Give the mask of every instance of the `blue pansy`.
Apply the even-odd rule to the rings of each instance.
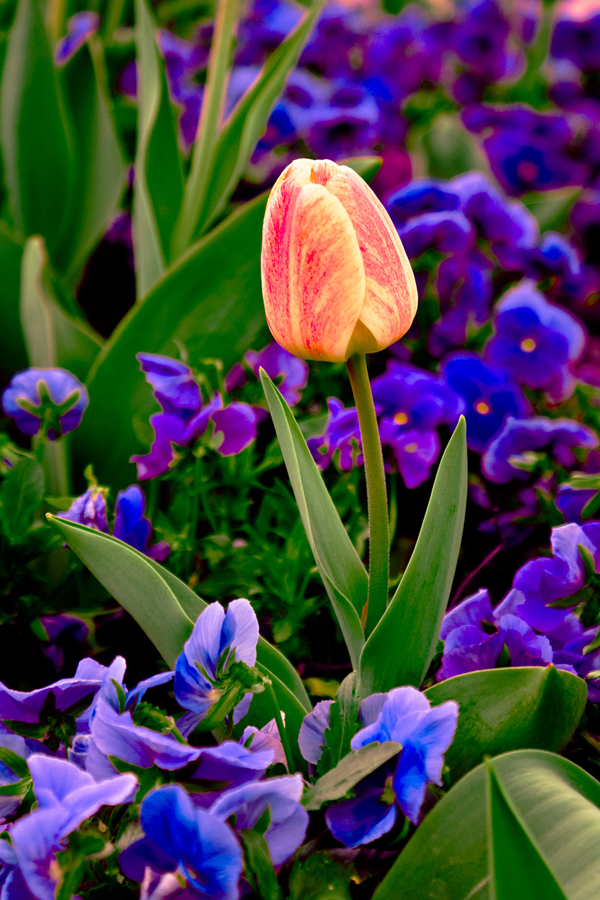
[[[448,182],[437,179],[414,179],[409,184],[390,195],[386,202],[386,207],[392,219],[397,226],[403,225],[407,220],[425,213],[436,212],[454,211],[458,209],[460,204],[460,198],[456,191],[452,190]]]
[[[179,785],[171,785],[149,792],[141,806],[140,819],[145,837],[135,842],[120,854],[119,863],[124,873],[135,881],[144,882],[147,896],[164,897],[173,894],[186,900],[209,898],[213,900],[237,900],[239,893],[238,883],[242,872],[242,851],[230,827],[205,810],[195,808],[190,798]]]
[[[107,488],[93,486],[80,496],[75,499],[67,511],[57,514],[61,518],[75,522],[108,534],[109,530],[106,508],[106,500]]]
[[[210,808],[211,814],[222,821],[228,821],[231,816],[235,816],[235,830],[252,829],[268,809],[269,813],[269,825],[264,834],[274,866],[278,867],[291,857],[303,842],[309,822],[309,815],[300,803],[303,790],[302,776],[297,774],[246,784],[238,788],[226,791]]]
[[[544,390],[552,402],[559,402],[571,396],[575,382],[572,367],[582,354],[585,347],[586,333],[581,323],[567,311],[551,303],[528,280],[507,292],[495,307],[494,320],[495,333],[486,346],[486,356],[491,363],[505,370],[514,380],[534,389]]]
[[[576,460],[572,449],[579,447],[590,449],[595,448],[599,441],[598,436],[587,426],[566,418],[552,419],[542,416],[536,416],[523,420],[509,416],[501,430],[487,447],[481,462],[482,470],[487,479],[495,483],[505,483],[515,478],[523,480],[528,479],[528,473],[513,465],[511,459],[532,451],[545,451],[562,466],[568,468],[573,466]]]
[[[72,16],[67,23],[68,30],[66,36],[61,39],[56,46],[54,58],[57,65],[63,65],[70,60],[90,36],[96,32],[100,25],[100,18],[95,12],[87,11],[81,11]]]
[[[475,240],[475,232],[470,222],[461,211],[431,212],[422,214],[411,219],[405,224],[398,227],[398,233],[409,258],[414,259],[418,257],[427,250],[434,249],[442,253],[464,253],[474,246]]]
[[[554,58],[568,60],[579,69],[585,72],[597,72],[600,68],[600,10],[595,3],[583,4],[561,4],[557,9],[550,49],[551,54]]]
[[[11,830],[12,851],[21,876],[32,895],[40,900],[54,900],[61,875],[55,853],[65,849],[67,836],[103,806],[109,806],[131,802],[137,787],[137,778],[131,774],[118,775],[107,780],[97,782],[89,775],[68,761],[34,753],[28,761],[38,808],[19,820]]]
[[[464,413],[467,424],[467,440],[469,448],[481,453],[500,430],[508,417],[521,418],[526,417],[529,411],[529,406],[520,388],[513,384],[505,372],[487,364],[475,353],[459,352],[449,356],[444,360],[442,371],[448,384],[464,401]]]
[[[338,399],[331,397],[327,400],[329,413],[324,434],[320,437],[310,438],[307,442],[310,451],[319,468],[324,469],[328,466],[335,454],[339,450],[339,467],[345,471],[352,469],[354,465],[362,465],[363,459],[361,450],[362,444],[357,411],[355,407],[345,408]]]
[[[233,663],[241,662],[253,668],[256,661],[256,650],[259,633],[257,617],[248,600],[239,599],[231,602],[225,611],[219,603],[211,603],[196,621],[193,631],[175,665],[174,691],[177,702],[189,712],[179,724],[186,735],[205,717],[210,709],[222,695],[221,683]],[[234,720],[238,721],[247,711],[252,695],[248,691],[234,711]]]
[[[325,700],[317,703],[313,711],[305,716],[301,725],[298,740],[299,747],[303,757],[313,765],[317,765],[325,746],[325,732],[329,726],[330,710],[333,700]]]
[[[2,395],[2,409],[7,416],[14,419],[19,430],[28,435],[37,435],[44,421],[49,440],[54,440],[78,427],[89,401],[87,389],[76,377],[66,370],[58,368],[43,369],[29,368],[14,375]]]
[[[417,823],[428,783],[441,784],[444,754],[452,742],[458,718],[458,703],[448,701],[433,709],[424,694],[411,687],[399,687],[386,694],[374,694],[361,703],[360,718],[365,727],[354,736],[351,743],[352,749],[357,750],[373,742],[395,741],[403,746],[398,759],[391,761],[357,784],[354,789],[355,797],[330,806],[326,813],[326,822],[333,835],[348,848],[371,842],[392,828],[396,820],[398,807],[411,822]]]

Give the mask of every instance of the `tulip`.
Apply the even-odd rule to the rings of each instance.
[[[346,361],[351,355],[378,352],[401,338],[409,329],[417,309],[416,283],[406,254],[390,217],[371,189],[353,170],[330,161],[298,159],[285,169],[271,191],[264,220],[261,270],[266,316],[271,332],[281,346],[300,358],[335,362]]]

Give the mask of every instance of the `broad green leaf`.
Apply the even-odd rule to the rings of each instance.
[[[30,365],[43,368],[59,366],[67,369],[81,379],[85,379],[90,366],[100,349],[103,342],[91,328],[70,316],[61,308],[54,295],[43,238],[36,236],[27,239],[23,252],[21,271],[20,311],[23,334],[25,338]]]
[[[144,297],[165,271],[172,229],[183,197],[183,182],[174,117],[169,98],[164,69],[155,41],[155,24],[145,0],[135,0],[136,38],[138,77],[138,134],[135,167],[134,206],[134,254],[138,297]]]
[[[421,900],[440,898],[448,900],[587,900],[600,896],[600,870],[597,864],[597,849],[600,838],[600,784],[586,772],[566,759],[544,751],[520,750],[499,756],[482,764],[467,775],[428,814],[374,894],[372,900],[395,900],[399,897]]]
[[[282,894],[273,865],[268,844],[263,835],[252,829],[243,829],[239,831],[244,857],[244,873],[251,886],[255,886],[257,896],[264,900],[282,900]]]
[[[10,32],[0,91],[0,138],[9,206],[16,230],[23,236],[43,234],[52,257],[68,237],[73,217],[79,164],[65,100],[58,80],[39,0],[19,0],[15,19]]]
[[[253,343],[265,325],[260,279],[260,254],[262,223],[266,194],[241,208],[188,251],[166,274],[141,303],[136,304],[119,325],[95,363],[88,382],[90,405],[82,424],[73,435],[77,463],[81,468],[93,461],[97,478],[115,488],[125,487],[134,478],[135,468],[128,463],[130,455],[147,451],[136,435],[135,421],[147,422],[156,405],[151,391],[139,369],[135,354],[140,351],[179,356],[178,342],[186,346],[192,366],[205,357],[221,358],[226,367],[233,365]]]
[[[434,654],[453,579],[461,543],[466,503],[468,475],[465,420],[462,416],[440,462],[425,516],[416,545],[398,588],[387,609],[367,641],[361,656],[359,694],[363,698],[379,690],[384,692],[401,685],[420,686]]]
[[[581,187],[565,187],[557,189],[538,193],[534,192],[528,193],[520,197],[520,201],[527,207],[537,220],[541,231],[553,230],[564,231],[568,226],[570,211],[581,192]]]
[[[366,598],[368,578],[366,572],[346,531],[294,417],[286,402],[265,372],[261,370],[261,380],[306,534],[338,619],[354,667],[356,667],[364,639],[360,617]]]
[[[329,725],[324,734],[325,744],[323,751],[317,765],[317,774],[321,776],[337,766],[341,759],[350,753],[352,739],[360,726],[358,718],[359,701],[354,693],[355,675],[354,671],[344,679],[337,692],[329,713]]]
[[[5,765],[20,778],[25,778],[29,776],[29,771],[27,763],[25,759],[6,747],[0,747],[0,761]]]
[[[457,701],[460,709],[456,735],[444,758],[454,782],[483,760],[484,756],[493,756],[513,750],[529,748],[558,751],[566,745],[574,732],[584,711],[587,695],[586,683],[574,674],[549,666],[541,667],[507,668],[467,673],[441,682],[425,691],[425,695],[434,706],[449,700]]]
[[[315,785],[304,794],[302,802],[307,810],[317,810],[326,802],[340,799],[360,781],[378,768],[401,751],[401,745],[391,741],[381,743],[375,742],[367,745],[356,751],[352,751],[339,762],[337,766],[317,781]]]
[[[256,81],[241,99],[226,123],[213,151],[209,167],[205,175],[204,199],[201,210],[195,210],[197,221],[195,235],[201,234],[224,209],[245,168],[257,142],[264,132],[271,109],[282,91],[287,77],[295,65],[315,21],[324,6],[324,0],[313,0],[312,5],[298,25],[270,56]],[[194,208],[191,198],[186,197],[186,211],[189,216]]]
[[[363,157],[354,157],[342,160],[337,164],[346,166],[352,169],[364,179],[368,184],[372,181],[382,166],[383,160],[381,157],[373,156],[365,156]]]
[[[74,135],[77,143],[80,162],[79,182],[74,220],[64,247],[57,262],[72,285],[77,280],[86,258],[99,240],[119,208],[119,201],[125,185],[126,168],[112,118],[112,113],[107,94],[107,86],[102,83],[101,47],[98,38],[94,37],[78,51],[61,72],[65,95],[69,101],[75,126]]]
[[[192,601],[189,596],[193,592],[170,572],[134,549],[113,537],[69,521],[48,515],[48,520],[61,534],[69,546],[114,598],[131,614],[155,645],[169,666],[173,666],[192,630],[193,622],[207,605],[195,595]],[[298,765],[304,765],[297,747],[297,736],[302,720],[311,706],[297,674],[277,649],[268,644],[263,638],[259,638],[257,650],[257,664],[260,670],[272,680],[276,696],[286,717],[286,725]],[[273,718],[273,711],[264,692],[253,697],[253,721],[261,725]]]
[[[20,275],[23,244],[4,221],[0,219],[0,282],[2,286],[2,327],[0,331],[0,371],[7,375],[11,375],[27,366],[27,353],[21,328],[20,313]]]
[[[350,900],[350,882],[354,873],[351,865],[346,865],[334,858],[326,852],[319,852],[311,855],[305,860],[297,859],[292,870],[289,882],[290,900],[346,900]]]
[[[23,542],[33,522],[34,516],[42,501],[44,493],[44,473],[39,463],[35,459],[27,458],[19,461],[7,474],[3,480],[0,489],[0,520],[3,532],[13,546],[18,545]]]

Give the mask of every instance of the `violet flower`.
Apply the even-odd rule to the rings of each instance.
[[[14,419],[19,430],[25,434],[33,436],[38,434],[43,422],[48,438],[53,441],[78,427],[89,401],[87,389],[76,377],[66,370],[58,368],[45,369],[29,368],[14,375],[2,395],[1,408],[7,416]]]
[[[112,806],[132,801],[137,785],[137,779],[131,774],[120,775],[105,781],[95,782],[92,777],[65,760],[34,754],[28,761],[38,808],[15,823],[11,830],[13,861],[20,875],[15,880],[23,879],[29,892],[39,900],[54,900],[61,874],[55,853],[65,849],[67,836],[104,805]],[[14,894],[27,900],[28,893]]]
[[[67,26],[67,34],[58,43],[55,50],[54,58],[57,65],[61,66],[67,63],[83,45],[91,35],[97,31],[100,25],[100,18],[95,12],[87,11],[81,11],[72,16],[68,21]]]
[[[475,353],[459,352],[446,357],[441,370],[448,384],[464,401],[464,413],[467,424],[467,442],[470,449],[482,453],[501,429],[509,416],[517,419],[526,417],[529,412],[529,406],[521,389],[512,382],[503,370],[488,365]]]
[[[301,391],[306,385],[308,378],[308,366],[305,361],[292,355],[274,340],[259,352],[250,350],[245,355],[244,359],[258,378],[260,369],[263,368],[269,377],[276,382],[283,397],[290,406],[297,404],[301,398]]]
[[[119,856],[119,863],[124,873],[134,881],[143,882],[147,898],[175,897],[181,900],[197,900],[204,897],[213,900],[236,900],[239,896],[238,882],[242,871],[242,851],[230,827],[205,810],[195,808],[190,798],[179,785],[170,785],[151,791],[144,799],[141,807],[140,818],[145,837],[128,846]]]
[[[325,732],[329,726],[330,710],[333,700],[325,700],[317,703],[313,711],[305,716],[301,725],[298,740],[299,747],[303,757],[313,765],[317,765],[325,746]]]
[[[578,320],[563,309],[547,302],[543,295],[533,287],[532,283],[526,281],[507,292],[496,306],[494,312],[495,334],[486,345],[486,356],[493,365],[503,369],[515,380],[531,388],[544,390],[551,401],[557,403],[567,399],[573,392],[575,379],[572,368],[584,351],[586,336],[585,330]]]
[[[244,691],[242,680],[246,680],[244,667],[254,667],[256,660],[256,650],[259,633],[257,617],[248,600],[240,598],[229,603],[226,612],[219,603],[212,603],[205,609],[196,622],[192,633],[175,665],[174,691],[177,702],[189,711],[179,723],[180,732],[187,736],[206,715],[212,707],[227,694],[238,699],[233,711],[234,721],[239,721],[246,713],[252,697],[251,690]],[[247,687],[251,689],[252,685],[249,681]]]
[[[594,3],[581,4],[561,4],[557,9],[550,49],[551,56],[557,59],[565,59],[584,72],[597,72],[600,68],[600,11]]]
[[[412,687],[399,687],[386,694],[374,694],[362,702],[359,713],[361,721],[365,727],[354,736],[350,745],[355,751],[372,742],[396,741],[403,746],[397,759],[391,760],[353,787],[355,797],[330,806],[325,815],[327,824],[334,837],[349,848],[373,841],[390,830],[397,819],[397,806],[412,823],[417,823],[428,783],[441,784],[443,756],[453,739],[458,717],[458,704],[450,700],[433,709],[425,696]]]
[[[303,842],[309,822],[309,815],[299,802],[303,791],[303,780],[300,774],[247,784],[233,790],[226,791],[210,808],[210,814],[225,823],[231,816],[235,816],[235,830],[252,829],[265,813],[269,809],[269,824],[263,836],[269,848],[273,866],[279,867],[293,855]]]
[[[552,419],[540,416],[535,416],[525,420],[514,419],[509,415],[502,429],[488,446],[482,458],[482,470],[487,479],[494,483],[505,483],[515,478],[523,480],[528,478],[528,473],[514,466],[510,460],[530,451],[546,450],[561,466],[568,468],[576,463],[572,448],[581,447],[590,449],[598,446],[599,438],[588,427],[573,420],[564,418]]]
[[[352,469],[354,465],[362,465],[363,461],[361,450],[362,444],[357,412],[354,407],[344,408],[343,404],[336,398],[331,397],[327,400],[329,413],[324,434],[320,437],[310,438],[307,442],[310,451],[319,468],[324,469],[328,466],[335,454],[339,450],[339,466],[344,472]]]

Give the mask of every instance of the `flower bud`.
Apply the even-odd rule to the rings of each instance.
[[[395,342],[408,331],[416,312],[418,299],[415,279],[406,254],[389,215],[368,185],[351,169],[327,160],[299,160],[293,162],[285,169],[272,189],[264,218],[261,270],[267,322],[278,343],[293,354],[305,359],[345,362],[352,354],[377,352]]]

